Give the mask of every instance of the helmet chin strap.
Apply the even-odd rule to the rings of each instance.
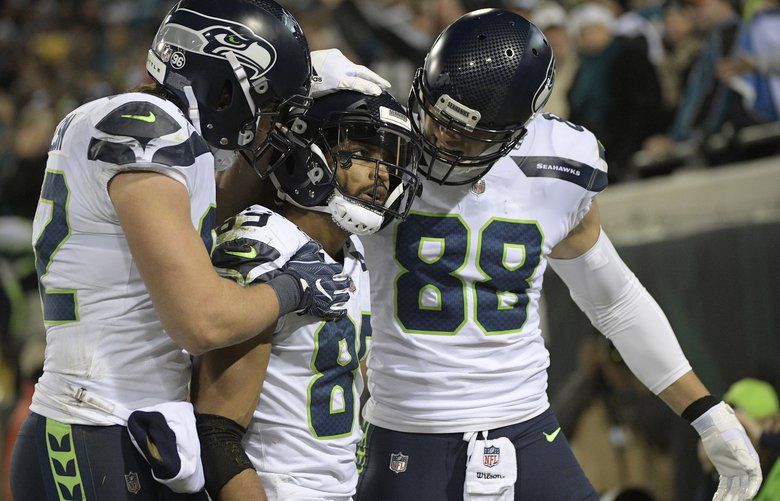
[[[251,88],[248,77],[243,67],[238,60],[234,52],[229,51],[224,54],[225,59],[229,62],[250,108],[253,112],[257,112],[257,108],[253,98],[250,92],[250,88]]]
[[[249,107],[253,114],[256,114],[258,110],[249,88],[251,88],[248,77],[245,70],[238,60],[234,52],[230,51],[225,53],[225,58],[230,64],[246,99]],[[248,144],[254,139],[254,131],[239,131],[238,140],[238,144],[241,146]]]
[[[395,202],[400,199],[404,192],[404,188],[402,184],[399,184],[388,196],[384,204],[385,207],[392,207]]]
[[[191,122],[194,126],[198,133],[202,135],[200,123],[200,117],[198,105],[192,86],[184,86],[183,90],[188,101],[188,116]]]

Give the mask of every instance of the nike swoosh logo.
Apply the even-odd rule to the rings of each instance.
[[[332,300],[332,296],[321,286],[322,279],[318,279],[315,283],[317,288],[329,301]]]
[[[543,432],[543,433],[545,437],[548,442],[553,442],[561,430],[561,427],[558,427],[556,430],[549,434],[545,432]]]
[[[257,249],[251,248],[250,250],[245,252],[239,251],[225,251],[226,254],[232,255],[240,258],[247,259],[251,260],[257,257],[258,253]]]
[[[153,112],[149,111],[148,115],[130,115],[132,114],[125,115],[121,115],[122,118],[128,118],[137,120],[149,123],[153,123],[157,120]]]

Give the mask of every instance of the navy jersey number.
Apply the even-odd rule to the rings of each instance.
[[[45,175],[40,199],[40,203],[49,204],[51,208],[51,216],[44,226],[34,246],[35,256],[35,264],[39,282],[39,288],[43,305],[45,323],[49,325],[66,323],[78,320],[78,312],[76,291],[71,289],[47,289],[43,284],[43,279],[47,274],[52,261],[55,255],[70,235],[70,229],[67,211],[69,196],[69,192],[63,171],[47,170]]]
[[[473,290],[474,320],[487,335],[519,332],[526,322],[529,299],[527,292],[541,259],[544,235],[536,222],[494,218],[482,227],[478,234],[475,264],[481,275],[480,280],[468,284],[458,273],[467,265],[472,254],[469,248],[470,229],[459,216],[411,213],[405,222],[396,226],[395,243],[395,258],[402,270],[395,280],[395,315],[404,330],[411,333],[455,335],[466,322],[466,298],[469,290]]]
[[[464,221],[457,215],[427,215],[412,213],[404,223],[396,226],[395,243],[395,259],[404,271],[397,276],[394,286],[396,301],[396,316],[405,330],[439,334],[455,333],[466,321],[465,307],[466,301],[465,282],[457,274],[465,265],[469,247],[469,230]]]
[[[308,387],[308,402],[309,426],[313,436],[319,439],[330,439],[348,436],[352,432],[356,419],[354,385],[359,367],[360,356],[365,353],[366,336],[370,336],[370,316],[364,313],[361,322],[369,327],[361,326],[361,340],[356,339],[358,330],[353,320],[347,316],[331,322],[322,322],[315,334],[315,350],[310,363],[315,375]]]

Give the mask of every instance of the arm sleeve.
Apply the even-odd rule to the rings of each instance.
[[[566,284],[574,301],[589,318],[592,324],[614,344],[631,370],[641,382],[653,392],[658,394],[690,370],[690,365],[683,353],[671,327],[662,310],[618,255],[613,245],[602,230],[596,244],[581,256],[569,260],[550,259],[550,265]]]
[[[218,274],[226,278],[230,278],[242,285],[248,285],[254,283],[265,283],[280,274],[287,263],[309,240],[293,223],[274,212],[260,205],[253,205],[224,222],[218,230],[216,245],[212,254],[212,262]],[[250,241],[256,253],[254,257],[245,259],[229,253],[236,250],[232,248],[233,243],[244,240]]]

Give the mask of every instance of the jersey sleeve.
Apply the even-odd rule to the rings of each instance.
[[[587,165],[590,165],[593,169],[590,174],[590,178],[586,184],[582,199],[575,218],[575,225],[581,221],[590,209],[592,202],[597,195],[607,187],[608,183],[608,166],[606,162],[605,150],[601,142],[591,132],[586,130],[587,134],[583,134],[578,145],[579,149],[577,153],[582,155]]]
[[[129,93],[107,100],[105,105],[94,111],[92,118],[93,126],[87,149],[88,160],[97,163],[99,188],[107,192],[107,184],[117,173],[129,171],[151,171],[161,173],[182,183],[192,193],[188,171],[193,165],[197,157],[209,151],[208,145],[174,104],[159,97],[140,93]]]
[[[546,150],[551,152],[549,163],[543,157],[541,161],[529,162],[527,168],[534,169],[533,175],[558,178],[579,186],[581,192],[573,218],[573,226],[577,225],[589,210],[593,199],[608,186],[608,169],[603,146],[593,133],[581,125],[575,124],[549,113],[542,113],[534,119],[536,134],[542,137],[535,138]]]
[[[217,244],[212,257],[218,272],[224,276],[232,278],[243,285],[266,282],[276,276],[284,266],[309,239],[296,225],[275,212],[260,205],[254,205],[226,221],[217,231]],[[223,243],[240,237],[253,240],[257,255],[245,264],[237,268],[223,269],[218,267]]]

